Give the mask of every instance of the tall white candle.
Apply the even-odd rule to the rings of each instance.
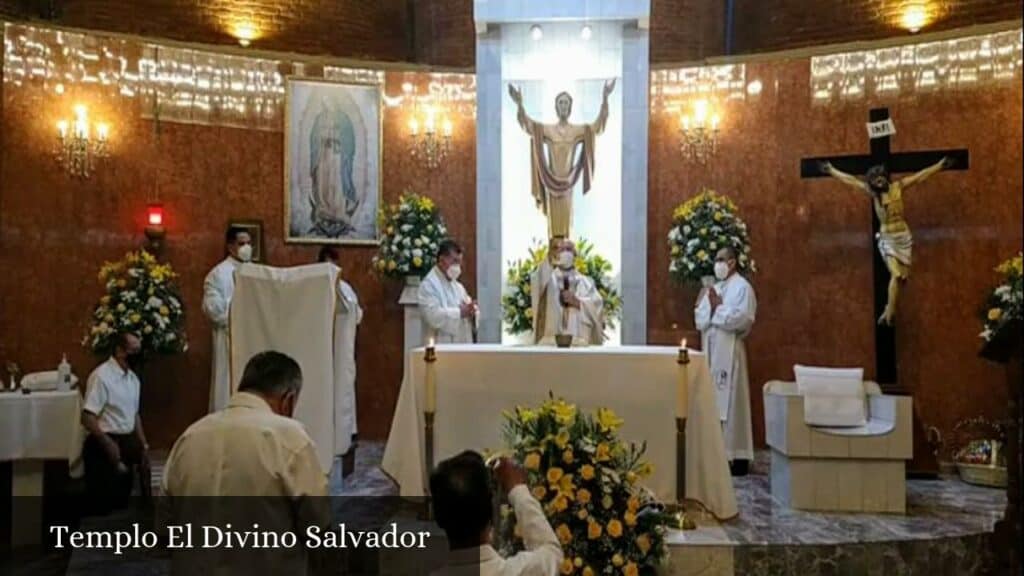
[[[688,351],[686,345],[686,339],[683,339],[680,344],[678,365],[679,367],[679,372],[676,390],[676,395],[675,414],[677,418],[687,418],[688,414],[688,385],[689,381],[688,372]],[[686,361],[682,360],[686,357]]]
[[[435,347],[433,338],[429,338],[425,354],[426,363],[425,380],[425,412],[430,413],[434,413],[436,409],[436,394],[434,369]]]

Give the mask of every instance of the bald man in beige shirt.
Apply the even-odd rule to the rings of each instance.
[[[246,366],[238,391],[223,410],[206,416],[189,427],[172,448],[165,469],[163,489],[169,500],[170,525],[225,526],[228,522],[237,530],[249,530],[254,523],[262,530],[303,533],[310,524],[325,528],[330,521],[330,508],[327,499],[327,476],[319,464],[314,443],[299,422],[291,418],[302,383],[301,369],[292,358],[277,352],[264,352],[253,357]],[[228,550],[216,547],[211,550],[187,550],[173,556],[172,566],[173,574],[304,574],[307,561],[305,550],[299,546],[291,550]]]

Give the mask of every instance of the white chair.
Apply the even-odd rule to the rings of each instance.
[[[913,455],[912,424],[912,399],[906,396],[883,395],[875,382],[864,382],[868,405],[868,418],[865,425],[850,427],[824,427],[807,425],[804,418],[804,400],[795,382],[770,381],[763,387],[767,443],[771,449],[771,492],[776,501],[785,506],[808,510],[906,513],[905,464]]]

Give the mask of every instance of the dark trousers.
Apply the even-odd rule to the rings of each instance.
[[[127,467],[127,471],[119,471],[117,465],[112,462],[101,442],[94,436],[89,434],[83,449],[83,457],[85,468],[85,483],[90,502],[90,509],[93,513],[106,514],[112,510],[126,507],[132,492],[135,474],[139,469],[143,457],[141,444],[135,434],[106,434],[119,446],[121,461]],[[147,478],[142,478],[142,494],[148,494]]]

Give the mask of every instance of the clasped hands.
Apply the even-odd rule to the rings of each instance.
[[[479,310],[478,306],[476,302],[472,300],[468,300],[460,304],[460,316],[463,318],[471,318],[476,316]]]
[[[574,308],[580,308],[581,301],[571,290],[567,290],[563,289],[560,293],[560,301],[563,306]]]

